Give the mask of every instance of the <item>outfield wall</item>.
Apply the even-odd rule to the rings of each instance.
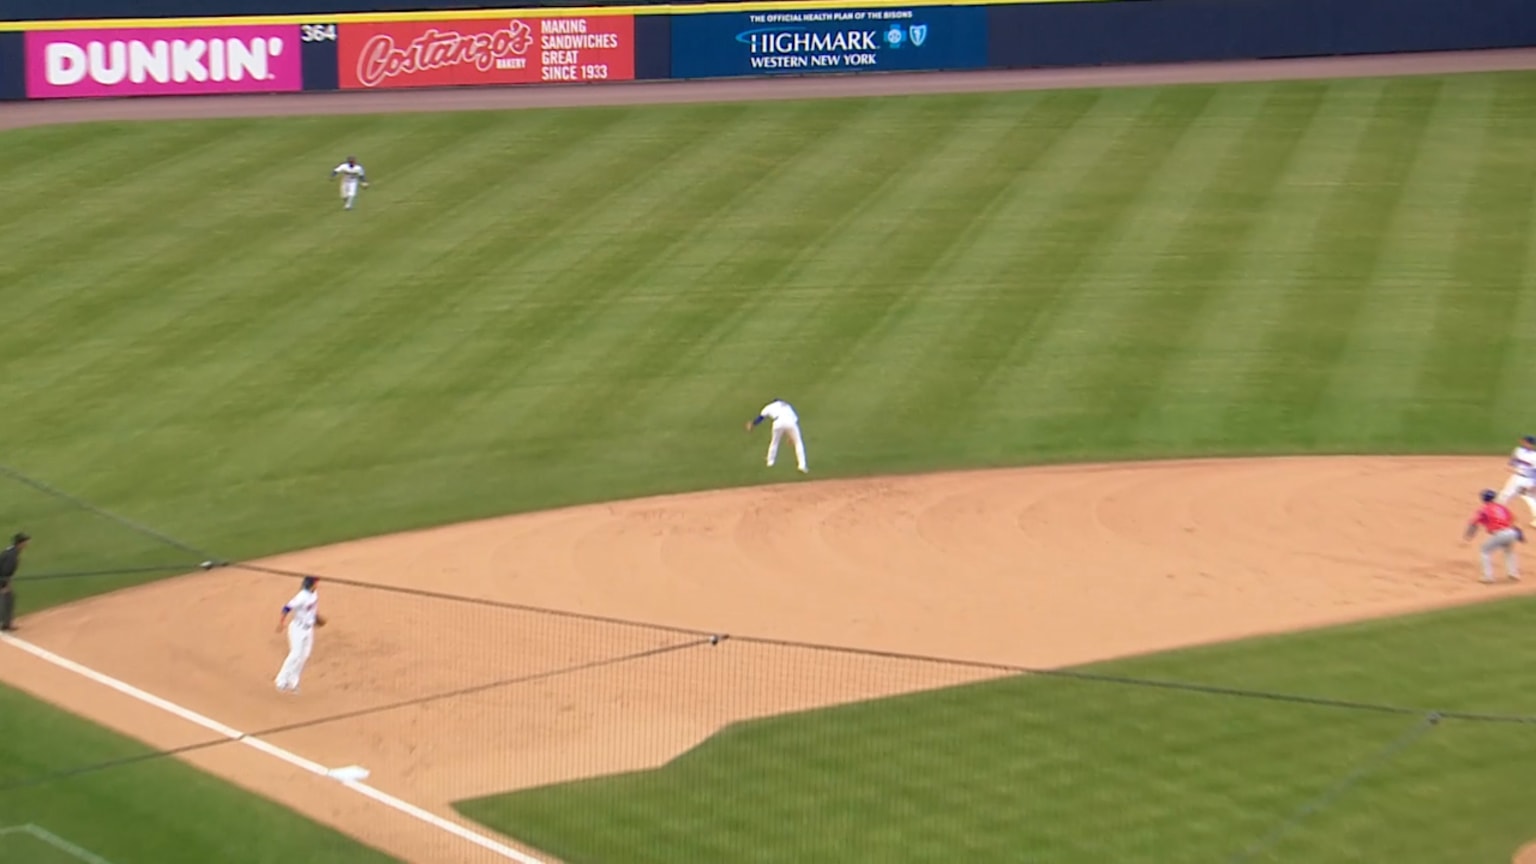
[[[1407,52],[1536,46],[1536,0],[1045,0],[1019,3],[958,2],[944,5],[759,3],[414,11],[341,14],[353,0],[95,0],[25,1],[7,10],[31,14],[31,19],[0,22],[0,99],[105,98],[136,96],[393,89],[864,72],[1046,67]],[[66,10],[146,14],[150,17],[60,18]],[[246,14],[200,18],[168,17],[172,13],[209,8]]]

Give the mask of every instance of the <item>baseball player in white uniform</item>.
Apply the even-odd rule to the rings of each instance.
[[[318,578],[308,575],[303,581],[301,590],[283,607],[277,629],[280,633],[286,624],[289,652],[274,683],[280,692],[297,693],[303,669],[311,653],[313,645],[314,629],[325,624],[325,620],[318,612],[318,597],[315,588]]]
[[[1536,527],[1536,436],[1524,436],[1509,457],[1510,476],[1500,492],[1497,500],[1501,504],[1507,504],[1512,497],[1519,495],[1525,502],[1532,516],[1531,524]]]
[[[770,420],[772,432],[766,459],[766,466],[774,467],[781,440],[786,437],[790,438],[794,446],[799,472],[808,473],[805,447],[796,411],[790,404],[780,399],[776,399],[764,407],[754,419],[746,424],[746,428],[749,432],[765,420]]]
[[[344,202],[344,209],[353,209],[359,188],[368,188],[368,182],[364,168],[356,162],[355,157],[348,156],[345,162],[333,169],[331,175],[332,179],[341,176],[341,197]]]

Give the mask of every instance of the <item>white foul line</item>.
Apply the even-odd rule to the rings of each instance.
[[[18,833],[29,835],[88,864],[113,864],[110,861],[51,832],[37,825],[29,823],[0,829],[0,836]]]
[[[289,751],[248,735],[219,722],[9,634],[0,634],[0,639],[47,662],[217,733],[233,741],[246,745],[311,773],[330,778],[329,770],[323,766]],[[519,864],[545,864],[545,862],[356,780],[341,780],[340,784],[372,800]]]

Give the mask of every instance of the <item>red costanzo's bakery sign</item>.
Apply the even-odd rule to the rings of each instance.
[[[633,16],[580,17],[343,24],[338,29],[339,84],[345,89],[394,89],[398,88],[522,84],[573,81],[629,80],[634,78]]]

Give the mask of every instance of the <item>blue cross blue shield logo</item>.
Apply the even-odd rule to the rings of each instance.
[[[892,48],[899,48],[906,37],[900,25],[892,24],[886,34],[885,38],[888,45]]]
[[[928,25],[924,24],[914,24],[909,27],[911,43],[916,47],[920,47],[925,43],[928,32]]]

